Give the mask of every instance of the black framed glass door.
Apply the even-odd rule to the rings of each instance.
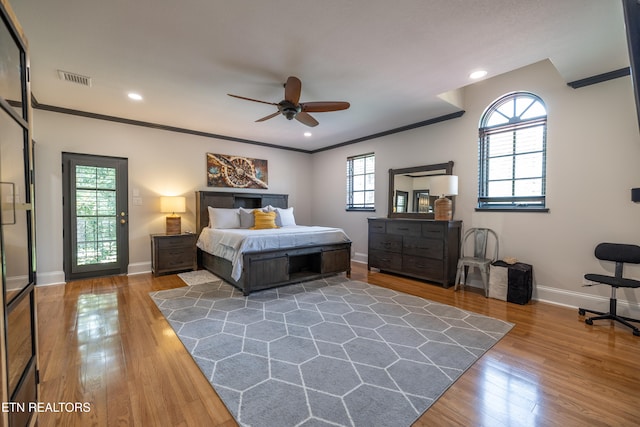
[[[35,238],[33,146],[30,125],[31,115],[27,47],[20,28],[4,0],[0,5],[0,63],[2,67],[0,74],[0,251],[2,282],[2,316],[0,320],[2,367],[2,401],[8,403],[9,411],[2,411],[0,425],[25,426],[30,424],[37,415],[29,404],[38,400],[37,334],[35,288]]]
[[[127,273],[128,263],[128,237],[127,158],[110,157],[73,153],[62,153],[63,170],[64,224],[64,267],[67,280],[122,274]]]

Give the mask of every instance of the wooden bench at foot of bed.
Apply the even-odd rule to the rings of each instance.
[[[231,276],[232,264],[228,260],[200,251],[202,267],[237,287],[246,295],[256,291],[315,279],[344,272],[350,277],[350,264],[351,242],[335,244],[298,247],[257,252],[251,252],[243,254],[243,271],[239,281],[234,280]]]

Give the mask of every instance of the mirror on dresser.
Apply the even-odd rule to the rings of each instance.
[[[430,219],[434,219],[434,202],[440,195],[431,194],[429,190],[429,180],[431,176],[438,175],[451,175],[453,171],[453,160],[445,163],[434,164],[405,168],[389,170],[389,181],[388,218],[409,218]]]

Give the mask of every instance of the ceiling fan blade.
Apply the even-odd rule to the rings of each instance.
[[[317,126],[320,123],[310,115],[306,113],[301,111],[295,117],[298,121],[308,126],[313,127]]]
[[[300,105],[302,112],[326,112],[342,110],[348,109],[350,107],[350,103],[346,102],[309,102],[305,103],[301,103]]]
[[[285,100],[289,101],[295,105],[297,105],[299,101],[301,90],[301,81],[296,77],[290,76],[285,84]]]
[[[281,111],[278,111],[274,113],[260,119],[256,120],[256,122],[262,122],[270,119],[282,113],[279,112]]]
[[[270,105],[274,105],[277,106],[277,104],[272,102],[263,101],[255,99],[245,97],[231,94],[228,94],[228,96],[250,101],[262,103]]]

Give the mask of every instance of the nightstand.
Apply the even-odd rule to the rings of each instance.
[[[154,277],[164,274],[197,269],[196,246],[196,234],[188,233],[174,235],[160,234],[151,234],[152,270]]]

